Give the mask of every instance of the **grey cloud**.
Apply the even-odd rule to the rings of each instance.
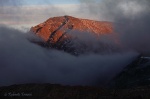
[[[0,22],[1,20],[0,24],[14,25],[21,24],[37,24],[42,22],[51,17],[58,16],[66,14],[65,13],[62,9],[58,8],[51,4],[49,0],[43,0],[43,1],[48,3],[50,5],[29,5],[23,6],[24,3],[29,2],[27,1],[25,2],[26,1],[18,0],[1,0],[0,3]]]
[[[107,53],[104,54],[90,53],[76,57],[62,51],[51,49],[45,49],[33,43],[29,42],[27,38],[32,36],[14,29],[5,27],[6,26],[1,26],[0,29],[0,82],[0,86],[5,85],[17,84],[24,83],[54,83],[74,85],[96,85],[94,84],[102,85],[106,84],[110,80],[117,74],[126,66],[133,60],[137,57],[138,53],[130,51],[116,52],[107,54]],[[140,53],[143,52],[145,53],[145,49],[140,49],[144,47],[148,52],[149,45],[147,45],[140,47],[142,45],[147,44],[149,40],[148,37],[150,37],[148,32],[144,30],[149,31],[148,25],[147,25],[149,21],[145,21],[149,18],[146,16],[147,12],[143,12],[143,16],[133,19],[123,15],[119,16],[120,12],[116,5],[121,1],[115,0],[108,0],[107,3],[106,0],[101,3],[101,5],[104,4],[102,7],[102,12],[97,12],[96,7],[88,12],[92,11],[92,14],[99,13],[95,15],[101,15],[100,18],[104,15],[108,20],[112,20],[116,23],[123,24],[124,26],[116,24],[116,31],[119,31],[122,42],[125,46],[132,48],[134,50],[138,50]],[[91,44],[97,44],[90,49],[96,49],[98,45],[96,41],[93,36],[89,35],[85,36],[85,35],[81,36],[80,34],[81,39],[76,42],[87,42],[86,43],[87,45],[90,38],[93,43]],[[104,43],[108,44],[111,42],[113,47],[113,42],[104,39]],[[91,10],[91,6],[87,5],[85,6],[90,8]],[[40,11],[35,13],[46,13]],[[74,46],[80,46],[80,43],[79,43]],[[49,9],[46,9],[46,12],[49,11]],[[19,10],[15,12],[17,14]],[[22,14],[26,14],[23,11]],[[142,21],[136,21],[140,19]],[[22,19],[17,18],[21,21]],[[136,26],[140,23],[141,25]],[[118,12],[114,12],[114,10],[117,11]],[[9,17],[9,19],[13,17]],[[147,35],[145,36],[145,32]],[[137,44],[137,40],[139,43]],[[131,25],[130,27],[129,22]]]
[[[90,53],[85,55],[83,55],[76,57],[62,51],[58,51],[53,49],[46,49],[39,46],[30,42],[29,42],[27,38],[32,37],[31,35],[23,33],[20,31],[2,26],[1,28],[0,26],[0,80],[0,86],[7,85],[15,84],[28,83],[55,83],[67,85],[103,85],[107,83],[127,65],[133,60],[135,59],[138,54],[135,52],[127,52],[107,54],[94,54]]]
[[[149,29],[150,23],[150,4],[149,0],[102,0],[98,3],[97,4],[95,0],[91,3],[85,1],[87,0],[82,0],[80,1],[85,3],[87,7],[89,12],[92,14],[97,15],[99,18],[99,20],[103,20],[110,21],[114,22],[115,30],[118,34],[121,39],[122,44],[127,47],[131,49],[133,49],[144,55],[149,56],[150,54],[150,43],[149,45],[150,39],[149,40],[150,34],[150,32],[149,34],[150,28]],[[95,6],[93,8],[93,2]]]

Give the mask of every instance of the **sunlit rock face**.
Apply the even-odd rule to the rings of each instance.
[[[35,42],[38,43],[40,45],[44,46],[44,47],[62,49],[67,52],[70,52],[74,54],[77,54],[92,50],[93,52],[93,47],[90,47],[94,45],[95,47],[95,43],[97,43],[96,45],[96,49],[94,48],[94,50],[95,52],[100,51],[104,49],[104,47],[107,48],[106,44],[104,44],[101,42],[99,42],[99,38],[103,36],[110,35],[111,35],[110,39],[112,39],[116,44],[117,42],[117,37],[113,30],[113,25],[111,22],[101,21],[95,21],[93,20],[76,18],[71,16],[62,16],[58,17],[54,17],[50,18],[44,22],[38,25],[31,28],[31,31],[44,40],[42,41],[44,42]],[[99,45],[100,46],[102,47],[99,48]],[[97,47],[98,46],[98,49]]]

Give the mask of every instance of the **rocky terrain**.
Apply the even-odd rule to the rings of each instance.
[[[50,18],[44,22],[38,25],[31,28],[31,32],[32,31],[37,35],[41,37],[44,41],[54,43],[59,42],[62,38],[62,40],[66,38],[70,38],[68,37],[73,36],[68,32],[72,32],[74,30],[82,32],[89,32],[93,33],[97,35],[108,34],[113,33],[113,26],[111,22],[96,21],[92,20],[76,18],[71,16],[62,16],[58,17],[54,17]]]
[[[118,42],[116,41],[118,41],[116,33],[114,33],[113,27],[113,23],[109,22],[101,21],[95,21],[93,20],[76,18],[71,16],[61,16],[59,17],[54,17],[50,18],[44,22],[38,25],[31,28],[31,31],[39,37],[42,38],[43,42],[39,42],[31,41],[33,42],[47,48],[53,48],[64,51],[70,53],[74,55],[78,55],[87,51],[91,51],[94,42],[92,41],[96,40],[98,41],[101,36],[107,36],[111,35],[111,39],[117,44]],[[109,47],[110,46],[105,46],[108,44],[104,44],[101,42],[95,42],[97,43],[96,46],[100,43],[97,49],[95,49],[91,52],[97,52],[102,50],[105,48]],[[82,38],[86,39],[84,38],[88,39],[87,42],[82,40],[84,39]],[[94,37],[94,40],[90,38]],[[74,42],[78,42],[79,43],[74,43]],[[108,48],[110,49],[112,48]]]
[[[141,55],[140,55],[137,59],[127,66],[104,87],[94,86],[74,86],[64,85],[45,83],[38,83],[22,84],[7,86],[0,87],[0,98],[5,99],[10,98],[27,99],[25,98],[36,99],[149,99],[150,95],[150,57],[145,57]],[[60,17],[56,17],[50,18],[46,21],[38,25],[31,28],[32,33],[33,33],[42,39],[42,41],[36,41],[32,40],[31,42],[38,44],[43,47],[48,48],[54,48],[59,50],[63,50],[74,55],[78,55],[79,53],[83,53],[90,47],[96,42],[92,43],[91,43],[93,39],[88,39],[88,42],[89,41],[86,46],[85,41],[81,42],[77,42],[82,44],[81,45],[73,48],[72,45],[74,43],[70,43],[75,39],[78,39],[78,33],[80,34],[89,33],[96,36],[96,37],[100,37],[104,35],[113,35],[112,37],[112,41],[114,41],[118,46],[118,39],[116,33],[114,32],[113,25],[111,22],[107,22],[95,21],[92,20],[75,18],[70,16],[62,16]],[[100,43],[98,46],[100,47],[95,50],[103,51],[107,49],[112,50],[114,45],[109,44],[109,48],[106,44]],[[77,32],[77,35],[73,35],[76,34]],[[116,50],[115,47],[114,50]]]

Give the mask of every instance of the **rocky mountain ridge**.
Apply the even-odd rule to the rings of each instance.
[[[50,42],[54,42],[54,43],[58,41],[59,39],[64,37],[68,35],[67,33],[72,31],[70,30],[76,30],[82,32],[89,32],[93,33],[97,35],[108,34],[113,33],[113,26],[111,22],[99,21],[97,21],[85,19],[76,18],[71,16],[62,16],[58,17],[54,17],[50,18],[44,22],[38,25],[31,28],[31,32],[32,31],[37,35],[41,37],[44,41]]]
[[[116,50],[116,48],[113,48],[113,46],[109,44],[104,44],[104,43],[99,40],[101,40],[100,37],[106,36],[110,36],[109,40],[112,40],[111,43],[114,42],[116,43],[114,44],[118,44],[118,40],[117,35],[114,31],[113,27],[113,23],[104,21],[95,21],[93,20],[76,18],[71,16],[62,16],[58,17],[54,17],[50,18],[44,22],[38,25],[31,28],[32,33],[33,33],[39,37],[43,40],[43,42],[39,42],[31,41],[38,44],[44,47],[49,48],[53,48],[64,51],[70,53],[74,55],[78,55],[87,51],[95,52],[99,52],[109,50]],[[105,37],[103,40],[105,41]],[[96,48],[97,46],[97,49],[94,48]]]

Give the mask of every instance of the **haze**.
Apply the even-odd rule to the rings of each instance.
[[[52,0],[35,0],[31,1],[19,0],[0,0],[0,24],[2,24],[0,27],[0,86],[7,85],[25,83],[56,83],[68,85],[96,85],[101,86],[106,84],[126,66],[132,62],[137,56],[141,54],[145,56],[150,56],[150,38],[149,40],[150,35],[149,31],[150,21],[149,0],[99,0],[101,1],[93,0],[83,0],[71,2],[68,0],[65,2],[60,2],[56,0],[53,2],[49,2]],[[29,42],[28,38],[33,38],[38,40],[40,39],[28,34],[30,27],[45,21],[49,18],[55,16],[62,16],[64,15],[70,15],[75,17],[84,18],[103,21],[110,21],[115,23],[115,30],[119,37],[121,41],[122,46],[126,48],[124,52],[108,53],[110,54],[104,53],[96,54],[90,53],[76,57],[62,51],[54,50],[48,50],[30,42]],[[94,40],[92,37],[87,39]]]

